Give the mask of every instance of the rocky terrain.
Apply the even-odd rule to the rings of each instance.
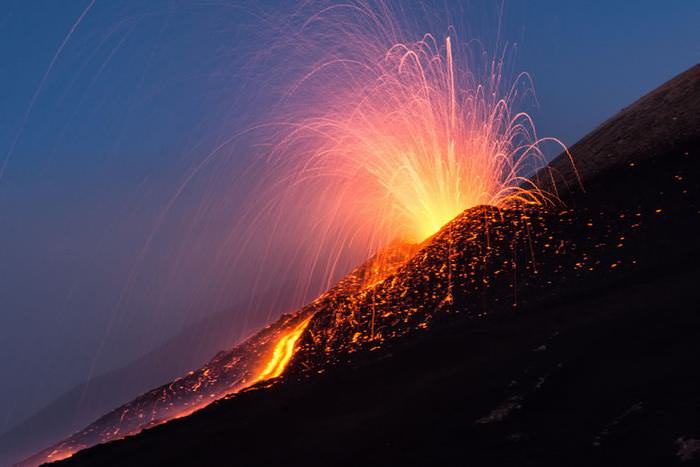
[[[700,375],[695,369],[700,351],[700,310],[697,301],[700,214],[700,69],[698,65],[627,108],[570,148],[584,186],[581,190],[564,154],[536,178],[542,183],[555,179],[565,206],[500,210],[484,206],[468,209],[431,238],[392,264],[373,280],[351,275],[345,283],[295,314],[283,317],[281,324],[309,320],[297,341],[297,350],[282,376],[222,399],[197,412],[123,439],[82,451],[62,462],[77,465],[151,465],[164,463],[266,465],[590,465],[668,465],[700,462]]]

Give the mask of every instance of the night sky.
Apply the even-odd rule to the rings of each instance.
[[[285,81],[287,65],[260,45],[274,42],[275,29],[259,12],[284,19],[292,2],[238,3],[221,1],[44,1],[2,0],[0,11],[0,297],[0,365],[4,369],[0,391],[0,432],[82,380],[132,360],[199,318],[245,301],[251,295],[255,252],[239,254],[229,234],[240,212],[248,179],[241,176],[257,142],[244,136],[203,167],[171,205],[169,201],[196,166],[222,142],[264,117],[279,97],[280,83]],[[541,0],[506,2],[500,39],[517,44],[516,69],[531,72],[540,106],[531,108],[540,136],[556,136],[569,145],[635,99],[697,62],[700,57],[700,2],[689,1],[571,1]],[[490,42],[498,10],[491,2],[470,2],[459,8],[448,2],[457,24],[468,25],[469,33]],[[231,323],[234,334],[246,332],[243,313]],[[294,247],[293,238],[279,248]]]

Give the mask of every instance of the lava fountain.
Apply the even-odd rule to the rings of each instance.
[[[554,202],[555,196],[538,188],[528,177],[546,164],[542,146],[546,141],[562,145],[555,138],[538,138],[531,116],[517,108],[533,93],[530,76],[523,72],[509,82],[506,75],[507,52],[490,59],[479,43],[459,44],[454,31],[441,38],[429,33],[412,42],[407,40],[392,42],[402,34],[393,17],[364,4],[346,6],[355,16],[353,22],[323,15],[337,12],[333,7],[309,19],[302,27],[302,43],[322,43],[327,58],[314,64],[294,85],[288,95],[287,120],[279,123],[275,142],[267,158],[272,176],[264,182],[272,190],[276,214],[293,213],[295,223],[301,219],[316,243],[330,243],[335,250],[357,241],[370,253],[395,240],[422,242],[463,210],[481,204],[506,207],[515,203],[538,204]],[[304,36],[305,29],[329,30],[332,22],[332,40],[326,35],[316,38],[313,31]]]
[[[249,213],[234,236],[238,245],[246,245],[250,238],[265,235],[271,245],[281,238],[298,240],[292,260],[301,262],[308,278],[320,274],[331,280],[342,270],[341,258],[350,250],[359,251],[355,264],[373,255],[378,259],[360,275],[349,275],[328,293],[290,317],[286,317],[186,377],[151,392],[104,417],[51,452],[44,460],[99,442],[105,442],[191,412],[215,400],[259,382],[281,377],[319,303],[334,293],[347,294],[378,284],[410,258],[410,254],[394,256],[383,264],[381,257],[390,245],[399,245],[397,251],[410,252],[464,210],[481,204],[505,208],[518,204],[554,204],[557,195],[543,190],[528,178],[545,165],[544,143],[562,144],[554,138],[538,138],[532,118],[519,108],[534,94],[529,74],[508,74],[508,49],[490,56],[479,42],[460,43],[453,27],[445,35],[419,34],[399,21],[401,16],[384,3],[353,2],[323,8],[308,16],[291,35],[291,49],[312,59],[300,62],[308,65],[288,89],[271,122],[259,125],[266,138],[261,182],[254,192]]]
[[[460,42],[455,28],[450,26],[444,36],[419,32],[405,20],[405,11],[389,3],[358,1],[318,8],[287,34],[293,56],[303,65],[274,113],[287,118],[271,118],[268,150],[260,160],[265,166],[264,177],[254,199],[253,217],[248,224],[255,235],[272,218],[281,237],[299,231],[300,250],[309,277],[319,270],[330,279],[342,269],[340,259],[346,250],[360,250],[358,263],[373,255],[374,272],[361,279],[360,289],[376,286],[411,257],[407,254],[398,258],[385,251],[416,251],[416,247],[465,210],[481,204],[501,208],[558,203],[557,195],[541,188],[529,178],[547,164],[543,146],[552,143],[569,154],[559,139],[538,137],[532,117],[521,109],[534,94],[532,80],[527,73],[509,74],[509,49],[504,46],[498,54],[489,54],[480,41]],[[309,317],[280,340],[271,359],[256,381],[282,374]]]

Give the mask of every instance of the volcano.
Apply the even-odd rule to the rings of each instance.
[[[283,317],[241,345],[218,354],[201,369],[150,392],[108,414],[74,436],[26,461],[29,465],[71,456],[60,463],[72,465],[234,464],[245,465],[581,465],[671,465],[700,460],[700,378],[696,369],[700,346],[700,318],[696,290],[700,277],[698,236],[700,224],[700,64],[683,73],[614,116],[571,148],[583,185],[581,189],[563,154],[535,177],[539,183],[552,183],[565,204],[554,208],[478,206],[465,211],[420,245],[397,245],[368,261],[307,307]]]

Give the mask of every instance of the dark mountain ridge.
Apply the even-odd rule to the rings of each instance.
[[[555,159],[535,177],[537,184],[550,191],[565,195],[568,191],[581,192],[581,182],[586,186],[609,171],[649,159],[662,156],[689,147],[695,147],[699,137],[700,119],[700,63],[692,67],[645,95],[604,122],[570,148],[570,153],[576,161],[573,167],[569,155],[564,153]]]
[[[234,460],[243,465],[447,464],[504,465],[666,465],[697,459],[699,448],[700,377],[693,371],[700,348],[700,321],[695,292],[699,277],[697,236],[700,230],[700,137],[697,126],[700,67],[695,67],[627,108],[572,148],[586,190],[565,189],[567,208],[470,209],[451,222],[385,280],[351,294],[334,296],[315,311],[281,380],[225,398],[192,415],[146,431],[136,436],[83,451],[63,462],[79,465],[143,465],[157,463],[211,464]],[[570,181],[559,157],[552,166],[564,184]],[[636,144],[619,143],[621,133]],[[646,115],[652,102],[655,116]]]

